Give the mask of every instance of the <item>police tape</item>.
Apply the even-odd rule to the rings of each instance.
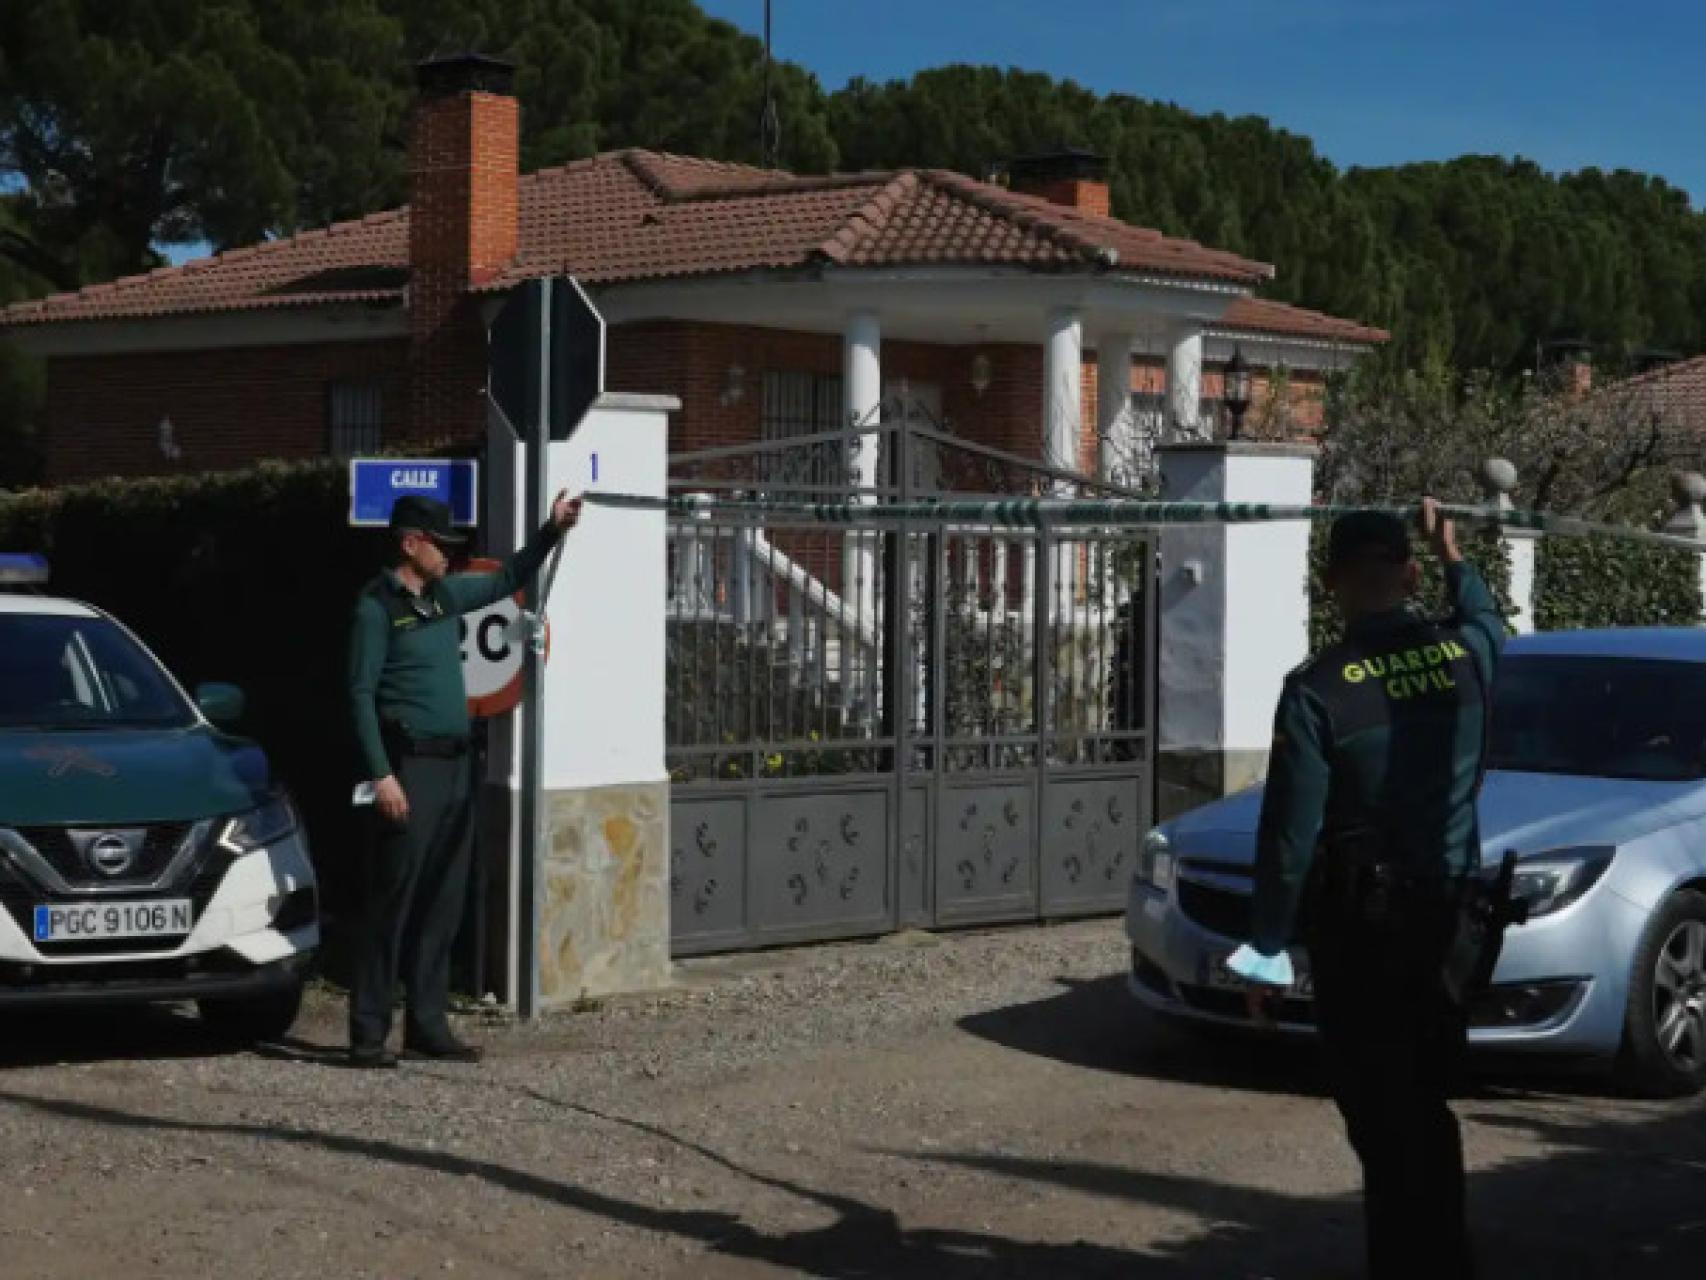
[[[1059,498],[991,499],[937,499],[883,502],[813,502],[694,494],[663,497],[592,491],[582,496],[586,504],[616,509],[659,511],[675,516],[740,524],[780,521],[843,526],[938,523],[1036,530],[1099,530],[1334,520],[1352,513],[1379,511],[1413,521],[1421,505],[1302,505]],[[1603,537],[1706,554],[1706,541],[1679,534],[1603,523],[1550,513],[1463,504],[1441,504],[1440,512],[1453,520],[1562,536]]]

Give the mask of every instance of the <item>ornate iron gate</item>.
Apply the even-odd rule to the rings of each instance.
[[[904,526],[821,525],[781,519],[739,524],[679,519],[670,528],[667,745],[672,784],[672,914],[677,955],[879,933],[904,925],[962,925],[1118,911],[1151,813],[1154,620],[1153,561],[1149,544],[1128,531],[1056,533],[930,521]],[[973,444],[898,414],[901,423],[676,456],[670,464],[673,490],[812,500],[1034,495],[1143,496]]]

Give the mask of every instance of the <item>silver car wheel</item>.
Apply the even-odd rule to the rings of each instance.
[[[1689,1073],[1699,1071],[1706,1062],[1706,924],[1698,920],[1684,920],[1674,929],[1660,950],[1656,966],[1653,1000],[1655,1038],[1662,1052],[1676,1068]]]

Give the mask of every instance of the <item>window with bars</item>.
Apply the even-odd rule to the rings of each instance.
[[[327,398],[328,450],[333,457],[345,458],[378,451],[382,442],[382,388],[375,382],[334,382],[329,384]]]
[[[842,428],[842,380],[840,376],[797,372],[769,371],[764,375],[761,426],[762,440],[769,445]],[[813,486],[837,486],[845,480],[835,444],[827,441],[799,453],[769,455],[765,471],[766,480]]]

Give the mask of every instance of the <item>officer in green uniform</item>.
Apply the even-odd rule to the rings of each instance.
[[[580,501],[561,494],[543,528],[496,573],[449,575],[449,551],[466,540],[454,531],[448,506],[413,494],[396,500],[390,521],[393,563],[362,592],[355,609],[349,648],[349,695],[362,775],[373,786],[374,827],[361,878],[364,899],[354,949],[350,1004],[350,1061],[359,1067],[396,1067],[397,1057],[386,1049],[399,967],[407,995],[404,1052],[423,1058],[475,1061],[480,1052],[454,1037],[447,1018],[450,953],[463,912],[470,860],[474,787],[467,699],[462,671],[459,617],[512,595],[536,573],[560,538],[579,520]]]
[[[1465,1178],[1459,1128],[1448,1103],[1466,1046],[1467,1013],[1442,977],[1469,874],[1480,874],[1476,803],[1483,768],[1490,687],[1506,630],[1496,603],[1478,573],[1460,557],[1451,524],[1428,499],[1421,510],[1421,527],[1443,564],[1453,612],[1443,623],[1426,619],[1409,606],[1421,576],[1402,520],[1370,511],[1344,517],[1331,529],[1326,579],[1346,620],[1345,636],[1288,677],[1281,697],[1258,833],[1252,946],[1271,957],[1300,939],[1308,950],[1318,1024],[1337,1101],[1362,1168],[1371,1275],[1460,1280],[1474,1273],[1465,1214]],[[1251,987],[1252,1013],[1265,1019],[1280,995],[1274,987]]]

